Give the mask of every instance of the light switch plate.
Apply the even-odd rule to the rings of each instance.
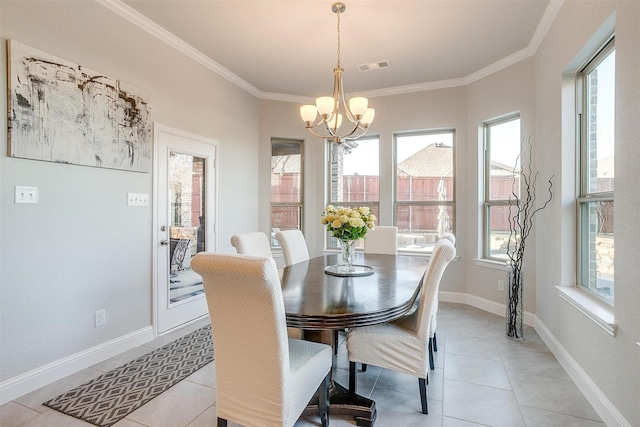
[[[134,207],[140,207],[149,206],[149,194],[131,193],[127,193],[127,206]]]
[[[38,187],[15,186],[15,204],[38,204],[38,198],[39,194]]]

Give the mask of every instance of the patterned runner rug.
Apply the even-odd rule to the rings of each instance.
[[[169,388],[210,362],[214,359],[210,324],[126,364],[50,400],[42,404],[48,407],[82,420],[101,427],[109,427]]]

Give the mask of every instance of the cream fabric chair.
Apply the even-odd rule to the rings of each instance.
[[[278,231],[275,236],[281,245],[284,259],[284,266],[286,267],[290,265],[309,260],[309,254],[306,242],[304,236],[300,230],[292,230]]]
[[[437,337],[436,333],[437,323],[437,315],[439,302],[438,295],[436,295],[430,327],[429,342],[429,357],[430,369],[434,371],[435,365],[433,352],[437,352]],[[448,239],[455,247],[456,239],[454,233],[447,232],[442,235],[440,239]]]
[[[235,235],[231,237],[231,244],[235,247],[238,254],[248,255],[271,258],[273,257],[269,240],[265,234],[261,232],[249,232]],[[303,333],[301,329],[295,328],[288,328],[288,337],[293,338],[302,339]]]
[[[286,321],[281,286],[274,259],[244,255],[209,253],[201,253],[194,257],[191,263],[192,269],[203,277],[204,288],[211,320],[215,358],[218,426],[225,426],[229,420],[247,427],[293,426],[318,389],[320,398],[319,406],[323,426],[328,426],[328,397],[329,375],[332,364],[332,351],[329,345],[287,338]]]
[[[375,228],[367,232],[364,238],[364,253],[377,254],[384,254],[397,255],[397,234],[398,228],[395,226],[376,226]]]
[[[428,341],[433,303],[438,292],[441,279],[446,268],[455,255],[455,247],[448,239],[440,239],[434,248],[433,253],[422,280],[422,288],[418,308],[413,313],[393,322],[361,327],[352,328],[347,335],[347,347],[350,364],[349,375],[349,391],[356,393],[356,363],[369,364],[418,377],[422,408],[424,414],[428,414],[427,395],[427,389],[429,368],[428,361]]]
[[[249,255],[272,258],[271,246],[269,240],[265,234],[261,232],[249,232],[247,233],[241,233],[231,237],[231,244],[235,247],[238,254],[242,254]]]

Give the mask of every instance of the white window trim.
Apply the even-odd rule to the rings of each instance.
[[[576,216],[577,232],[576,239],[577,247],[576,266],[577,282],[575,286],[576,291],[590,296],[599,306],[606,307],[613,314],[614,300],[610,301],[603,295],[598,294],[596,290],[591,290],[584,284],[582,250],[583,227],[581,211],[581,207],[591,202],[606,201],[615,202],[614,191],[588,193],[586,187],[585,169],[587,162],[583,145],[588,131],[584,128],[587,122],[581,119],[577,121],[576,138],[576,152],[577,158],[576,179]],[[596,68],[615,48],[615,32],[611,32],[601,44],[590,54],[586,57],[587,61],[579,66],[573,77],[576,84],[574,95],[577,109],[576,116],[583,116],[587,114],[584,100],[586,96],[585,76]],[[594,313],[599,310],[590,310]]]
[[[582,291],[575,286],[556,286],[559,296],[612,336],[616,336],[618,326],[615,322],[614,312],[611,306],[603,303]]]
[[[489,252],[490,230],[489,220],[488,216],[490,207],[497,206],[511,206],[516,201],[512,199],[500,199],[494,200],[489,198],[488,194],[490,174],[488,153],[489,149],[488,132],[488,127],[509,122],[515,120],[519,120],[522,127],[522,118],[519,110],[502,116],[487,120],[482,123],[482,142],[483,146],[482,167],[482,190],[483,198],[481,219],[482,217],[482,251],[480,255],[482,258],[476,260],[476,264],[491,268],[497,268],[496,265],[504,264],[504,267],[499,269],[506,271],[506,260],[490,256]],[[523,157],[521,152],[519,158]]]
[[[434,128],[434,129],[415,131],[402,131],[394,132],[393,137],[393,150],[392,177],[393,181],[392,208],[392,224],[397,226],[397,214],[398,206],[453,206],[453,213],[451,219],[452,226],[450,231],[455,234],[457,229],[456,223],[457,215],[457,171],[456,155],[457,139],[457,129],[453,128]],[[402,136],[442,134],[443,133],[451,133],[453,145],[452,147],[453,159],[453,196],[452,200],[440,201],[398,201],[397,186],[398,173],[397,150],[397,138]],[[404,255],[430,258],[433,251],[416,251],[405,248],[398,248],[398,253]]]
[[[507,269],[507,262],[498,260],[493,258],[478,258],[474,260],[477,266],[503,271],[506,273]]]

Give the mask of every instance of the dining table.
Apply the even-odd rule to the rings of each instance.
[[[281,270],[281,279],[287,326],[302,329],[304,339],[323,342],[335,346],[333,355],[337,354],[337,342],[333,338],[337,332],[351,328],[393,321],[407,314],[414,306],[420,292],[421,281],[428,263],[428,258],[406,255],[365,254],[359,252],[354,256],[355,275],[330,273],[324,271],[336,272],[335,266],[341,264],[340,254],[327,254],[288,266]],[[332,415],[346,415],[354,417],[358,426],[373,426],[377,415],[375,401],[355,393],[355,386],[352,391],[332,379],[330,395],[330,410]],[[317,402],[312,401],[304,414],[317,413]]]

